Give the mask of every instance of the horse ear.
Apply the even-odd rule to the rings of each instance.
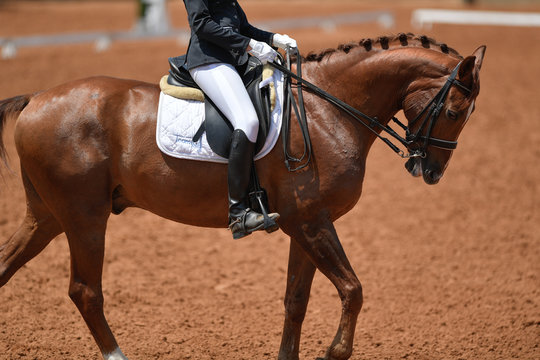
[[[461,63],[458,73],[458,78],[463,82],[467,84],[468,84],[472,81],[473,73],[474,67],[475,69],[476,56],[472,55],[465,58]]]
[[[465,58],[462,62],[459,69],[458,73],[458,77],[462,82],[468,86],[472,86],[474,79],[476,79],[481,68],[483,60],[485,54],[486,46],[479,46],[472,55]]]
[[[479,70],[480,70],[483,62],[484,54],[485,56],[486,46],[484,45],[482,45],[475,50],[473,54],[476,58],[475,63],[475,67]]]

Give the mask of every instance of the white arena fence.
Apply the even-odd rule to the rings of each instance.
[[[175,38],[181,44],[189,43],[190,32],[186,29],[169,29],[165,31],[152,32],[137,30],[118,32],[101,32],[71,33],[51,35],[40,35],[20,37],[0,38],[1,55],[3,59],[16,57],[17,49],[24,47],[31,47],[72,44],[93,43],[97,52],[108,50],[113,42],[150,40],[155,39]],[[331,32],[335,31],[338,25],[342,25],[374,22],[385,28],[393,27],[395,21],[393,13],[386,11],[371,11],[369,12],[350,13],[316,17],[279,19],[256,23],[258,27],[270,30],[277,29],[321,28],[325,31]]]
[[[434,23],[445,24],[478,25],[508,26],[529,27],[536,27],[540,26],[540,13],[511,12],[493,11],[454,10],[430,9],[419,9],[412,12],[411,24],[416,27],[420,28],[424,27],[431,28]]]

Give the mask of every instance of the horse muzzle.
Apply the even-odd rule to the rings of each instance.
[[[424,181],[426,184],[433,185],[437,184],[442,177],[443,173],[439,170],[430,168],[426,168],[422,173]]]
[[[422,175],[422,163],[421,158],[415,157],[416,158],[411,158],[405,163],[405,167],[410,174],[414,177],[418,177]]]

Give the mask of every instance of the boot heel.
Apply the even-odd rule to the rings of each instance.
[[[266,229],[265,227],[265,231],[268,233],[271,233],[276,231],[279,230],[279,226],[278,224],[274,222],[274,224],[269,226]]]
[[[249,235],[250,235],[250,233],[243,231],[239,231],[237,232],[232,234],[234,240],[240,239]]]
[[[279,214],[276,213],[268,214],[265,213],[264,229],[267,233],[271,233],[276,231],[280,228],[276,221],[279,218]]]

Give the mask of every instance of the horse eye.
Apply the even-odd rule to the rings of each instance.
[[[446,114],[448,118],[454,121],[458,119],[458,115],[457,112],[456,112],[452,110],[447,110]]]

